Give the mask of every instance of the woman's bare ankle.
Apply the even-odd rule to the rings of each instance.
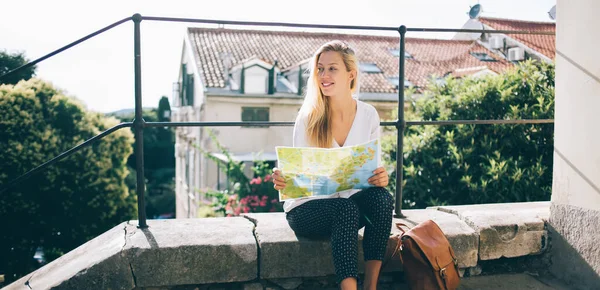
[[[357,283],[357,279],[353,277],[350,277],[343,279],[340,284],[340,288],[343,290],[357,290],[358,288]]]

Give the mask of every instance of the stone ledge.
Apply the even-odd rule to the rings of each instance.
[[[124,222],[36,271],[9,285],[4,289],[131,289],[135,288],[241,282],[251,283],[265,279],[272,281],[282,278],[331,276],[334,272],[328,239],[316,240],[297,237],[289,227],[283,213],[267,214],[250,214],[244,217],[164,220],[148,220],[149,228],[141,230],[136,227],[137,221]],[[422,210],[403,210],[405,218],[393,220],[413,226],[427,219],[435,220],[451,243],[459,259],[459,267],[474,269],[481,262],[502,257],[516,257],[541,253],[545,248],[545,222],[548,217],[550,202],[535,203],[499,204],[436,207]],[[402,269],[398,264],[386,268],[383,272],[395,272]],[[362,271],[362,246],[359,250],[359,267]]]
[[[128,263],[121,254],[125,242],[124,231],[127,223],[123,222],[110,230],[82,245],[41,268],[6,286],[3,290],[57,289],[132,289],[135,285]]]
[[[4,288],[8,290],[55,289],[130,289],[137,287],[237,282],[255,280],[258,274],[258,249],[253,233],[254,225],[243,217],[223,219],[148,220],[149,229],[137,229],[137,221],[124,222],[63,256]]]
[[[334,274],[334,270],[329,239],[312,239],[296,236],[287,223],[284,213],[270,213],[268,214],[251,214],[245,215],[256,224],[255,234],[261,251],[260,260],[261,269],[259,277],[265,279],[276,278],[325,276]],[[475,231],[454,215],[434,210],[408,210],[403,213],[408,217],[404,219],[394,219],[393,223],[400,222],[413,226],[428,219],[434,220],[444,232],[452,245],[459,260],[459,266],[463,268],[477,266],[477,252],[479,245],[479,239]],[[359,272],[365,268],[362,258],[362,242],[359,242]],[[401,265],[390,264],[384,271],[401,271]],[[359,233],[359,241],[362,241],[364,228]],[[392,233],[401,232],[392,226]]]
[[[430,208],[453,214],[465,222],[479,234],[479,260],[491,260],[503,257],[509,258],[542,253],[547,248],[547,231],[544,226],[549,217],[550,202],[531,202],[525,203],[484,204],[480,205],[445,206]]]

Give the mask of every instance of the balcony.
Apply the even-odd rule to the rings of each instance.
[[[255,214],[231,218],[161,220],[146,220],[144,209],[143,161],[138,168],[139,220],[124,222],[32,273],[9,285],[5,289],[44,289],[49,288],[90,289],[325,289],[333,287],[331,257],[323,254],[329,251],[329,242],[298,238],[289,229],[282,214]],[[598,153],[586,147],[583,151],[563,144],[574,134],[572,129],[590,120],[590,110],[580,104],[589,96],[580,91],[559,112],[567,115],[558,131],[555,158],[561,162],[555,165],[557,200],[550,202],[445,206],[398,212],[395,221],[413,225],[430,218],[440,225],[458,255],[464,289],[502,289],[511,288],[566,289],[551,277],[563,271],[570,281],[581,279],[585,284],[580,289],[594,289],[598,284],[598,257],[594,254],[598,215],[597,198],[594,194],[598,192],[596,170],[587,168],[578,152],[588,153],[583,159],[595,162]],[[240,122],[219,123],[201,122],[145,122],[141,117],[141,97],[139,67],[139,24],[141,20],[202,22],[197,20],[144,17],[137,14],[110,27],[133,19],[136,38],[136,122],[119,124],[18,178],[15,183],[57,162],[83,147],[121,128],[134,127],[138,136],[147,127],[180,126],[240,126]],[[580,90],[596,85],[599,79],[567,55],[578,55],[570,51],[560,59],[560,64],[569,68],[570,76],[560,75],[565,85]],[[397,289],[403,286],[399,265],[389,264],[380,280],[383,289]],[[418,125],[436,125],[432,122],[405,122],[402,116],[397,120],[383,125],[396,126],[401,137],[405,126]],[[475,124],[509,124],[508,120],[448,121],[438,125]],[[599,144],[589,125],[576,133],[587,138],[586,146]],[[289,122],[275,123],[257,123],[253,125],[290,126]],[[402,186],[397,186],[396,202],[401,202]],[[143,158],[143,143],[137,147],[139,161]],[[399,89],[399,108],[403,103],[403,91]],[[584,82],[576,78],[571,75],[588,75]],[[402,38],[407,29],[403,26],[398,29]],[[400,55],[402,65],[405,55],[401,44]],[[565,33],[563,37],[577,37],[577,33]],[[395,181],[402,185],[401,173]],[[560,90],[560,96],[567,96],[566,92]],[[404,83],[401,74],[398,83]],[[568,261],[564,265],[555,261]]]

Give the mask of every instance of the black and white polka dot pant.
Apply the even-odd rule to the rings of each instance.
[[[383,260],[391,228],[394,202],[392,196],[384,187],[373,187],[361,191],[348,198],[315,199],[304,203],[290,210],[286,215],[289,225],[297,235],[307,237],[319,237],[330,236],[334,265],[337,278],[339,282],[348,277],[354,277],[358,279],[358,269],[357,265],[358,253],[358,230],[365,226],[363,242],[364,256],[364,261],[375,260]]]

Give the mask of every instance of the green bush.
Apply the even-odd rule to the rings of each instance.
[[[404,147],[404,171],[403,208],[423,208],[429,206],[442,205],[516,202],[549,200],[551,195],[553,148],[553,124],[525,124],[521,125],[485,125],[409,126],[405,132]],[[412,112],[407,112],[407,119],[428,120],[485,120],[552,119],[554,115],[554,64],[527,62],[519,65],[515,69],[500,75],[481,78],[452,79],[447,77],[445,84],[431,84],[421,98],[412,104]],[[382,142],[386,163],[396,165],[396,135],[387,135]],[[390,172],[391,177],[389,189],[395,191],[395,172]]]
[[[39,173],[0,195],[0,217],[4,222],[0,237],[0,272],[5,274],[8,282],[30,272],[40,265],[33,260],[34,253],[38,247],[43,247],[47,261],[69,251],[122,222],[133,218],[136,213],[136,196],[129,192],[125,179],[128,174],[126,162],[132,151],[133,136],[129,130],[119,130]],[[0,162],[0,185],[4,185],[26,172],[118,123],[115,118],[106,118],[100,114],[88,112],[76,100],[65,96],[51,85],[40,80],[32,79],[17,84],[0,86]]]

